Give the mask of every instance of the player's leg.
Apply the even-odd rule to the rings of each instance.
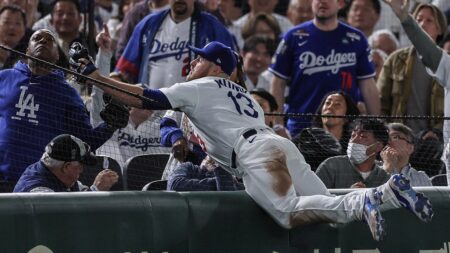
[[[425,222],[431,221],[433,214],[432,206],[431,203],[427,197],[421,193],[416,192],[410,185],[408,180],[401,174],[396,174],[391,177],[388,182],[379,187],[375,189],[382,194],[381,202],[382,202],[381,208],[384,212],[384,210],[395,209],[395,208],[404,207],[410,211],[414,214],[421,220]]]
[[[289,228],[302,224],[306,224],[322,222],[345,223],[354,220],[359,220],[363,219],[363,211],[365,195],[364,191],[353,192],[343,196],[328,196],[324,195],[298,196],[293,183],[293,178],[290,173],[293,168],[288,168],[288,164],[296,164],[298,170],[306,170],[310,167],[299,167],[299,165],[305,164],[301,156],[296,158],[291,156],[291,152],[286,149],[288,144],[279,139],[269,135],[260,135],[251,143],[241,142],[236,150],[237,154],[237,163],[245,172],[243,178],[247,193],[273,217],[278,223],[284,227]],[[301,178],[302,172],[294,175],[295,180],[300,180],[299,186],[301,190],[301,183],[307,185],[311,182],[315,182],[316,178],[314,174],[305,173],[306,178]],[[329,192],[318,186],[317,194],[323,194]],[[314,194],[314,188],[310,185],[311,189],[306,189],[310,194]]]

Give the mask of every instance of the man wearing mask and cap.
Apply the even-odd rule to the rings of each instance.
[[[89,187],[84,185],[77,180],[83,171],[84,165],[96,165],[96,160],[95,155],[91,153],[89,145],[85,143],[76,137],[67,134],[63,134],[56,137],[46,146],[45,151],[41,159],[37,162],[29,166],[22,175],[14,188],[14,192],[73,192],[90,190],[93,191],[105,191],[110,189],[118,180],[118,176],[116,172],[106,169],[100,172],[95,179],[93,185]]]
[[[336,188],[362,188],[375,187],[387,182],[390,176],[379,166],[375,162],[376,157],[383,149],[389,140],[388,129],[382,121],[374,119],[365,119],[356,121],[347,150],[347,155],[337,156],[329,158],[320,164],[316,172],[319,177],[329,189]]]

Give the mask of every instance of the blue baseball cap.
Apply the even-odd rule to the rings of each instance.
[[[213,41],[204,46],[202,49],[198,48],[188,45],[188,48],[195,52],[198,55],[212,62],[221,67],[221,68],[226,74],[230,75],[236,67],[237,63],[236,57],[231,48],[217,41]]]

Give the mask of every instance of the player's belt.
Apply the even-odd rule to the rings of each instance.
[[[246,131],[241,135],[247,140],[252,136],[258,133],[256,129],[250,129]],[[231,163],[231,168],[235,169],[236,167],[236,154],[234,150],[234,148],[232,152]]]

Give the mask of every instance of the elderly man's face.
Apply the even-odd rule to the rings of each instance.
[[[403,157],[410,157],[412,154],[414,150],[414,145],[411,139],[408,138],[404,133],[394,130],[390,129],[389,132],[389,140],[388,145],[393,148]]]
[[[27,55],[29,55],[49,62],[54,63],[58,60],[59,56],[58,50],[58,46],[55,38],[49,30],[42,29],[35,32],[30,38],[27,50]]]
[[[78,180],[80,175],[83,171],[84,167],[82,166],[84,165],[77,161],[71,161],[73,162],[68,162],[64,164],[64,169],[63,167],[64,174],[64,178],[63,182],[69,187],[73,186]]]

